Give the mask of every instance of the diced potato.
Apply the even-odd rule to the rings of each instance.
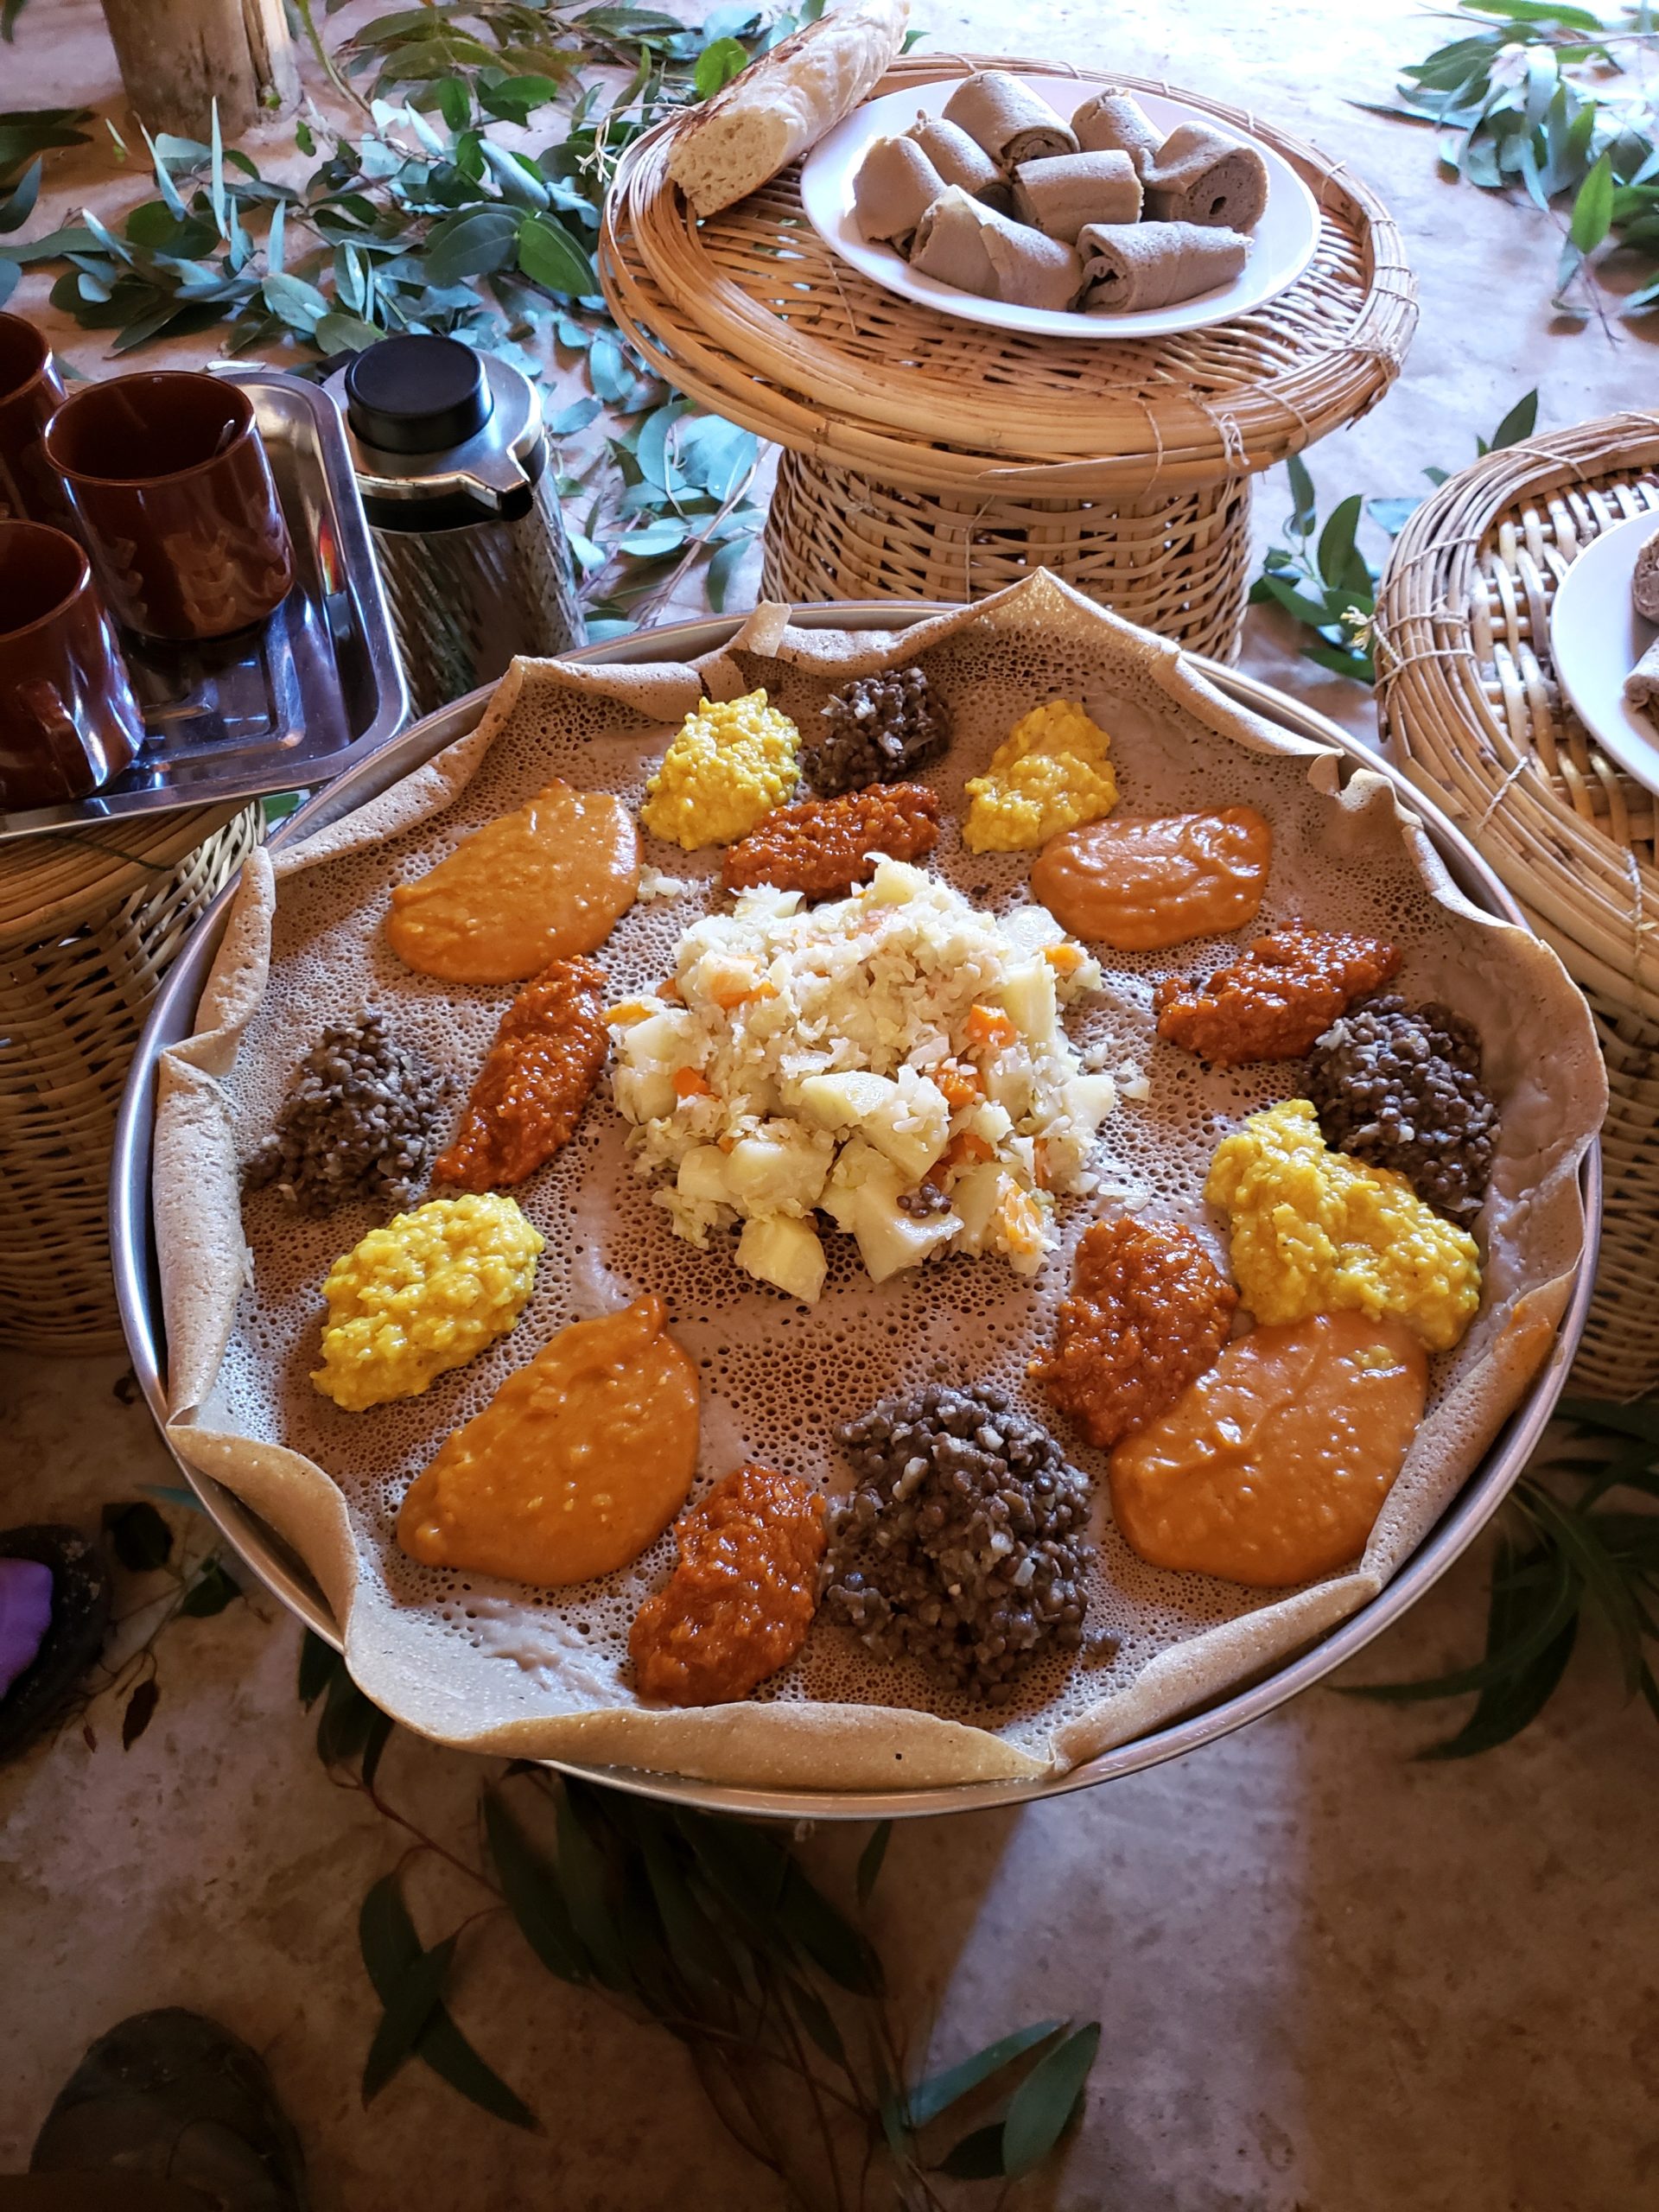
[[[1033,1095],[1033,1077],[1030,1055],[1022,1046],[1016,1046],[997,1055],[984,1071],[989,1098],[1015,1122],[1030,1109]]]
[[[908,864],[884,858],[879,862],[869,887],[868,895],[873,903],[896,906],[906,904],[925,887],[927,879],[923,872]]]
[[[1116,1085],[1111,1075],[1102,1073],[1087,1073],[1072,1077],[1066,1086],[1067,1109],[1071,1117],[1094,1132],[1115,1108],[1116,1102]]]
[[[892,1086],[892,1095],[861,1121],[862,1133],[899,1168],[906,1187],[919,1181],[939,1156],[948,1141],[950,1110],[944,1094],[931,1079],[907,1071],[904,1080]]]
[[[884,1157],[861,1138],[855,1137],[844,1147],[837,1157],[832,1173],[818,1202],[841,1230],[852,1231],[854,1202],[858,1187],[871,1175],[890,1181],[894,1193],[900,1186],[896,1171]]]
[[[737,1202],[729,1170],[729,1157],[713,1144],[692,1147],[680,1161],[675,1186],[683,1197],[693,1202],[734,1204]]]
[[[825,1128],[834,1129],[860,1124],[877,1110],[899,1087],[893,1078],[869,1072],[842,1071],[808,1077],[800,1084],[801,1109],[808,1118]]]
[[[660,1066],[671,1072],[677,1066],[689,1065],[692,1057],[693,1020],[688,1013],[665,1010],[632,1025],[619,1041],[619,1052],[627,1065],[639,1070]]]
[[[932,1250],[949,1241],[961,1225],[954,1215],[948,1212],[918,1220],[903,1212],[897,1205],[899,1185],[895,1170],[884,1179],[873,1176],[860,1185],[853,1201],[852,1226],[864,1265],[873,1281],[879,1282],[899,1271],[920,1265]]]
[[[732,1197],[747,1213],[762,1214],[810,1209],[816,1205],[823,1187],[830,1160],[830,1146],[826,1140],[815,1143],[804,1134],[786,1135],[768,1132],[739,1140],[725,1162]]]
[[[636,1069],[625,1065],[617,1066],[613,1077],[613,1097],[619,1111],[637,1125],[672,1114],[677,1101],[671,1072],[659,1067]]]
[[[965,1130],[995,1147],[1000,1144],[1014,1126],[1006,1107],[988,1099],[971,1111],[965,1123]]]
[[[1044,906],[1031,904],[1013,910],[999,918],[1002,932],[1019,951],[1035,954],[1064,939],[1065,933],[1059,923]]]
[[[997,995],[1001,1005],[1027,1039],[1039,1044],[1052,1040],[1057,1030],[1058,1010],[1054,972],[1051,965],[1040,957],[1010,968]]]
[[[1006,1168],[998,1162],[986,1162],[971,1169],[951,1186],[950,1201],[960,1226],[958,1249],[972,1253],[982,1249],[992,1219],[1007,1191],[1015,1186]]]
[[[803,1304],[814,1305],[821,1294],[827,1272],[827,1260],[819,1237],[804,1220],[785,1215],[749,1219],[743,1230],[736,1252],[738,1264],[758,1279],[770,1284]]]

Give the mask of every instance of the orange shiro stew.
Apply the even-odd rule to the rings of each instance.
[[[638,831],[627,808],[609,794],[583,792],[556,779],[524,805],[481,826],[424,875],[393,888],[385,932],[392,949],[409,967],[443,980],[480,983],[518,982],[537,975],[552,961],[594,951],[602,945],[637,895],[639,866]]]
[[[551,1587],[582,1581],[626,1565],[655,1541],[683,1503],[695,1473],[699,1437],[699,1385],[695,1363],[666,1332],[664,1302],[650,1294],[620,1312],[572,1325],[556,1334],[533,1360],[508,1377],[486,1408],[449,1438],[406,1493],[397,1525],[399,1544],[422,1564],[480,1572]]]
[[[1427,1389],[1427,1355],[1414,1334],[1395,1318],[1344,1312],[1319,1314],[1288,1325],[1260,1327],[1232,1343],[1173,1405],[1116,1447],[1109,1465],[1113,1510],[1119,1530],[1137,1554],[1156,1567],[1205,1573],[1254,1586],[1287,1586],[1327,1574],[1355,1560],[1363,1550],[1422,1416]]]
[[[1230,931],[1255,919],[1271,866],[1272,835],[1268,823],[1255,809],[1242,804],[1211,812],[1146,818],[1115,817],[1069,830],[1050,841],[1032,868],[1032,893],[1071,935],[1125,950],[1149,950]]]

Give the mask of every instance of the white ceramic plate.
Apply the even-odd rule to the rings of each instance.
[[[1650,791],[1659,791],[1659,725],[1630,706],[1623,695],[1624,680],[1657,634],[1654,626],[1637,613],[1630,601],[1631,579],[1639,547],[1659,529],[1659,513],[1632,518],[1600,535],[1569,568],[1554,596],[1550,621],[1550,652],[1558,678],[1577,716],[1612,760]]]
[[[1223,124],[1230,135],[1254,146],[1268,167],[1269,196],[1244,269],[1233,283],[1174,306],[1132,313],[1087,313],[1023,308],[976,296],[916,272],[894,250],[864,240],[854,216],[853,181],[868,144],[877,137],[902,135],[919,113],[939,114],[962,79],[950,78],[884,96],[856,110],[813,149],[801,175],[802,200],[810,223],[830,248],[885,289],[958,319],[1028,333],[1095,339],[1139,337],[1191,329],[1233,319],[1274,297],[1299,277],[1313,257],[1319,236],[1319,213],[1312,194],[1288,162],[1268,146]],[[1065,119],[1109,80],[1033,75],[1020,80],[1048,99]],[[1204,111],[1162,95],[1135,95],[1150,119],[1167,133],[1182,122],[1214,123]]]

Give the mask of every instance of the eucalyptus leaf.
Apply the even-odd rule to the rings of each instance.
[[[159,1702],[159,1686],[154,1676],[147,1676],[135,1687],[124,1710],[121,1730],[121,1739],[124,1751],[130,1750],[145,1732],[152,1720]]]
[[[925,2080],[909,2093],[908,2104],[911,2123],[918,2131],[928,2126],[957,2102],[981,2088],[1021,2057],[1058,2033],[1065,2024],[1060,2018],[1040,2021],[1002,2037],[966,2059]]]
[[[1568,234],[1572,245],[1582,254],[1587,254],[1605,241],[1612,223],[1613,181],[1610,159],[1605,153],[1597,162],[1580,187],[1573,204]]]
[[[972,2180],[998,2177],[1003,2176],[1003,2124],[1000,2121],[977,2128],[961,2139],[938,2164],[934,2170],[957,2179]]]
[[[544,1967],[560,1980],[580,1984],[590,1979],[589,1969],[577,1938],[563,1889],[554,1871],[532,1850],[499,1791],[490,1790],[484,1796],[484,1817],[490,1853],[509,1908],[522,1934]]]
[[[308,1627],[302,1630],[297,1680],[297,1692],[302,1707],[308,1711],[328,1685],[337,1669],[343,1669],[343,1662],[330,1645]]]
[[[44,164],[37,159],[28,167],[15,187],[0,197],[0,234],[7,234],[20,229],[32,213],[37,200]]]
[[[716,548],[709,563],[704,580],[706,592],[711,609],[716,613],[724,613],[734,578],[754,541],[751,534],[727,540]]]
[[[588,349],[588,372],[594,393],[604,401],[616,402],[625,396],[632,384],[632,375],[625,359],[619,341],[606,332],[594,337]]]
[[[745,48],[734,37],[716,38],[699,54],[693,73],[693,85],[698,99],[708,99],[737,77],[747,65],[749,57]]]
[[[627,1991],[633,1984],[627,1955],[613,1913],[607,1865],[588,1822],[577,1808],[575,1790],[568,1780],[561,1793],[557,1809],[558,1870],[574,1932],[595,1976],[613,1990]]]
[[[1050,2152],[1081,2109],[1085,2087],[1102,2037],[1099,2022],[1086,2024],[1046,2053],[1023,2081],[1011,2099],[1002,2132],[1001,2169],[1012,2179],[1032,2171]]]
[[[174,1541],[172,1531],[156,1506],[143,1500],[104,1506],[101,1524],[120,1565],[132,1573],[149,1573],[163,1567],[170,1557]]]
[[[366,2106],[382,2090],[407,2057],[412,2055],[417,2041],[440,2000],[454,1954],[456,1938],[452,1936],[409,1962],[397,1978],[385,2000],[385,2009],[365,2061],[361,2086],[362,2102]]]
[[[517,232],[518,264],[525,275],[555,292],[577,296],[588,290],[594,280],[593,266],[587,254],[554,214],[543,212],[525,217]]]
[[[890,1819],[877,1822],[860,1854],[855,1872],[855,1884],[856,1898],[861,1907],[868,1905],[881,1871],[892,1837],[893,1824]],[[734,541],[715,556],[715,560],[735,550],[739,556],[747,550],[746,544]]]
[[[427,242],[424,261],[428,279],[435,286],[444,287],[512,264],[517,252],[522,218],[510,209],[487,205],[448,217],[435,226]]]
[[[244,1595],[240,1586],[233,1580],[217,1559],[206,1562],[181,1599],[177,1612],[185,1618],[212,1618],[223,1611],[229,1605]]]

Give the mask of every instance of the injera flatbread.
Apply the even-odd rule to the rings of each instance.
[[[1605,1082],[1586,1007],[1554,956],[1532,936],[1470,907],[1386,781],[1232,707],[1178,652],[1043,575],[899,635],[791,631],[784,607],[760,607],[732,645],[694,668],[518,662],[476,730],[368,806],[302,843],[250,860],[191,1039],[162,1058],[155,1156],[155,1212],[170,1356],[170,1436],[184,1458],[245,1498],[306,1560],[344,1627],[348,1667],[365,1692],[408,1727],[456,1745],[657,1767],[733,1783],[832,1788],[914,1786],[1054,1771],[1135,1737],[1285,1658],[1376,1592],[1447,1507],[1549,1347],[1586,1236],[1575,1170],[1602,1117]],[[699,1491],[749,1455],[845,1489],[830,1431],[879,1396],[935,1378],[999,1381],[1044,1414],[1023,1374],[1070,1277],[1072,1245],[1090,1219],[1119,1205],[1195,1223],[1225,1256],[1199,1193],[1214,1141],[1245,1114],[1300,1090],[1298,1063],[1219,1072],[1154,1039],[1149,1003],[1158,977],[1217,965],[1236,941],[1192,943],[1160,956],[1109,956],[1106,994],[1067,1020],[1074,1041],[1146,1072],[1149,1098],[1121,1101],[1101,1133],[1098,1194],[1060,1204],[1061,1249],[1031,1284],[994,1259],[950,1258],[874,1287],[835,1235],[829,1289],[810,1314],[738,1273],[727,1243],[702,1254],[676,1237],[625,1155],[623,1127],[602,1081],[573,1143],[517,1193],[550,1242],[518,1329],[418,1398],[353,1415],[313,1390],[326,1268],[375,1224],[365,1204],[295,1221],[268,1190],[239,1200],[239,1174],[321,1027],[378,1007],[397,1036],[470,1082],[511,991],[450,987],[403,969],[380,932],[390,891],[557,774],[636,803],[683,712],[701,695],[733,697],[759,683],[803,722],[849,676],[918,659],[951,710],[957,736],[931,781],[950,819],[932,864],[975,901],[1001,909],[1023,900],[1030,856],[970,856],[957,842],[963,785],[1022,712],[1048,696],[1078,698],[1111,734],[1126,814],[1249,802],[1274,824],[1274,863],[1261,926],[1289,918],[1382,933],[1403,946],[1406,998],[1442,1000],[1476,1023],[1503,1122],[1495,1175],[1479,1224],[1486,1296],[1463,1346],[1433,1363],[1430,1410],[1359,1566],[1329,1581],[1279,1596],[1141,1565],[1111,1528],[1102,1459],[1058,1430],[1097,1495],[1089,1627],[1119,1639],[1115,1657],[1033,1664],[1014,1707],[995,1712],[938,1691],[912,1666],[880,1663],[842,1629],[820,1618],[798,1662],[742,1704],[688,1713],[645,1707],[629,1685],[625,1637],[635,1606],[672,1563],[671,1538],[605,1582],[555,1592],[416,1567],[394,1544],[397,1503],[437,1445],[562,1325],[656,1288],[706,1384]],[[688,887],[635,907],[601,954],[619,998],[663,976],[678,933],[711,906],[718,853],[689,856],[646,841],[646,863]]]

